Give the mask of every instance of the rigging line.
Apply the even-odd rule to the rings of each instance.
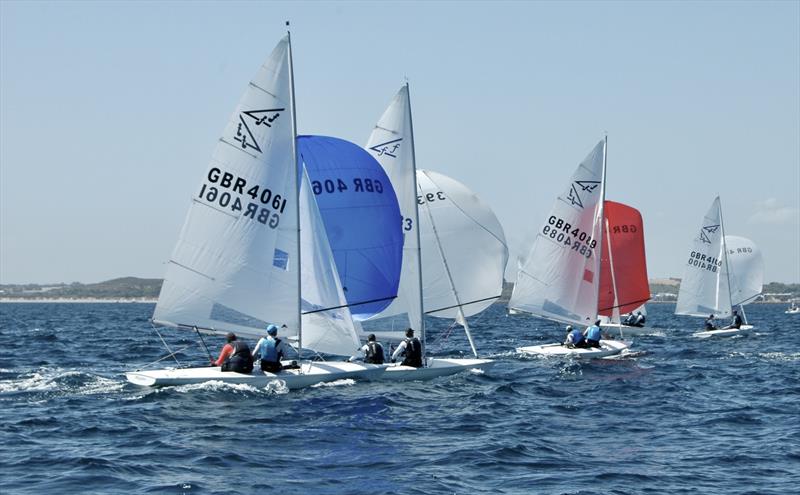
[[[486,301],[494,299],[498,299],[503,295],[501,294],[497,296],[493,296],[477,300],[474,300],[467,302],[437,309],[424,312],[426,315],[435,313],[443,311],[450,309],[461,307]]]
[[[457,204],[449,194],[448,197],[453,205],[465,216],[476,224],[494,238],[502,245],[507,248],[507,243],[503,240],[499,238],[495,234],[482,224],[476,220]],[[442,189],[428,174],[426,170],[420,170],[434,185],[440,189]]]
[[[180,367],[181,365],[171,348],[169,346],[159,331],[156,325],[155,325],[151,323],[151,326],[156,332],[166,349],[170,352],[176,363]]]
[[[363,305],[389,300],[393,300],[397,298],[397,296],[392,296],[390,297],[382,298],[371,300],[337,306],[320,309],[306,312],[302,312],[301,315],[305,315],[317,313],[332,310],[355,306]]]
[[[200,338],[204,348],[206,351],[210,360],[213,362],[214,361],[212,356],[206,344],[202,335],[199,331],[198,327],[194,325],[194,329]]]
[[[146,368],[163,360],[173,356],[191,347],[192,343],[179,349],[174,352],[162,357],[157,360],[147,364],[142,367],[134,371],[140,371],[144,368]]]

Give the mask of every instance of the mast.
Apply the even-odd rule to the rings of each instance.
[[[423,365],[426,361],[426,348],[425,315],[424,308],[421,254],[421,247],[419,217],[419,206],[417,201],[414,201],[416,227],[417,255],[417,265],[419,289],[420,326],[420,338]],[[410,99],[410,88],[408,82],[406,82],[407,98],[407,107],[409,123],[409,130],[411,142],[411,153],[413,173],[413,190],[416,195],[418,189],[416,171],[415,146],[414,139],[413,123]]]
[[[721,203],[721,198],[719,202],[720,230],[721,228],[722,247],[723,251],[726,274],[728,284],[729,304],[731,303],[731,289],[730,270],[730,266],[728,262],[728,256],[727,247],[725,239],[725,233],[723,217]],[[741,304],[739,308],[742,308]]]
[[[291,38],[291,34],[289,28],[289,21],[286,20],[288,44],[288,57],[290,88],[290,96],[292,120],[292,155],[294,163],[295,199],[296,240],[297,244],[296,256],[297,264],[297,295],[296,299],[297,303],[298,341],[298,356],[302,349],[302,324],[301,301],[301,283],[300,248],[301,244],[300,227],[300,183],[299,176],[300,168],[297,155],[297,135],[295,94]]]
[[[600,239],[597,246],[601,246],[599,252],[602,253],[602,248],[604,225],[606,223],[605,216],[605,211],[604,207],[606,187],[606,176],[607,154],[607,133],[604,137],[603,156],[601,179],[600,216],[601,226],[599,230]],[[596,299],[595,308],[596,313],[594,316],[595,321],[598,317],[597,310],[597,303],[599,303],[599,295],[600,285],[598,282],[595,295]],[[601,272],[602,259],[602,254],[600,254],[598,261],[598,272]],[[615,298],[616,302],[616,287],[614,284]],[[613,279],[613,266],[612,268],[612,281]],[[610,254],[610,243],[609,245],[609,256]],[[592,324],[595,323],[593,319]]]

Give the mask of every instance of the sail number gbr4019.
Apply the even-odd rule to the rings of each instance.
[[[542,235],[566,246],[569,246],[572,251],[575,251],[587,258],[592,257],[592,251],[597,245],[597,241],[584,231],[577,227],[573,228],[570,224],[559,218],[553,215],[549,217],[548,222],[542,229]]]
[[[244,217],[268,226],[273,229],[278,227],[280,220],[280,216],[285,210],[287,200],[279,194],[274,194],[271,189],[256,184],[249,187],[246,179],[221,170],[214,166],[209,171],[198,196],[204,202],[217,209],[221,208],[235,213],[240,211]]]

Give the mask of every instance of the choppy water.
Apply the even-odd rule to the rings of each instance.
[[[563,335],[553,324],[527,316],[507,317],[498,305],[472,321],[481,354],[499,360],[493,371],[403,384],[342,382],[299,391],[210,384],[152,390],[127,384],[122,373],[163,356],[163,349],[148,321],[153,308],[144,304],[1,304],[0,309],[0,492],[5,493],[157,493],[180,494],[233,493],[401,493],[406,494],[453,493],[777,494],[798,493],[800,475],[800,316],[783,315],[784,305],[749,305],[747,317],[759,327],[754,336],[702,341],[690,336],[700,322],[672,315],[673,305],[650,305],[648,320],[661,329],[660,335],[637,338],[632,349],[640,353],[628,359],[579,362],[522,357],[513,352],[514,346],[549,342]],[[462,332],[454,330],[445,340],[446,324],[432,319],[433,355],[451,355],[468,348]],[[192,334],[167,330],[163,333],[174,347],[196,343]],[[183,353],[183,362],[205,364],[202,348],[197,345]],[[220,340],[208,342],[216,352]]]

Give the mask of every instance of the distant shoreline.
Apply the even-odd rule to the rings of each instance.
[[[121,303],[148,303],[153,304],[157,302],[157,299],[151,298],[0,298],[0,304],[5,303]]]

